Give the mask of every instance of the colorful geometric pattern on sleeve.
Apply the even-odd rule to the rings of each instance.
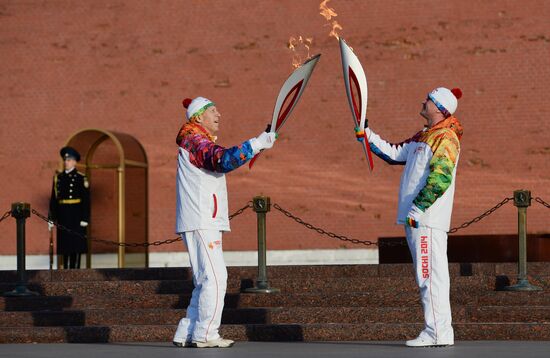
[[[189,154],[190,162],[194,165],[199,168],[221,173],[226,173],[236,169],[244,164],[254,156],[252,148],[248,141],[236,146],[229,148],[225,148],[214,143],[214,137],[209,134],[200,125],[193,123],[188,123],[183,126],[178,135],[177,140],[179,146],[185,149]]]
[[[413,203],[424,212],[427,209],[440,197],[444,194],[451,184],[453,176],[453,171],[456,165],[460,149],[460,139],[462,135],[462,128],[456,118],[451,117],[427,131],[421,140],[430,146],[433,155],[430,161],[430,172],[425,185],[418,194]]]

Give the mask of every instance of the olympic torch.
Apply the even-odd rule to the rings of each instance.
[[[295,107],[304,91],[314,69],[321,56],[322,55],[318,54],[305,61],[302,65],[295,69],[282,86],[279,92],[274,108],[271,125],[268,131],[274,133],[278,133],[281,128],[289,117],[291,112]],[[249,168],[251,169],[253,165],[260,153],[259,153],[249,162]]]
[[[348,100],[353,118],[357,140],[361,143],[368,162],[369,168],[372,172],[373,168],[373,160],[369,144],[364,131],[364,127],[366,116],[368,93],[367,81],[365,73],[357,57],[343,39],[339,38],[344,79]]]

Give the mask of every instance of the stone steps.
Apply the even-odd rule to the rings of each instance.
[[[182,294],[191,293],[194,287],[192,280],[124,280],[122,281],[62,281],[36,282],[27,284],[29,289],[46,296],[81,295],[117,295],[148,294],[152,293],[161,294]],[[315,292],[349,292],[406,291],[412,292],[417,290],[414,278],[410,277],[361,277],[301,280],[303,279],[273,279],[269,281],[271,286],[278,288],[284,293]],[[452,278],[452,288],[469,291],[492,290],[497,286],[496,278],[483,276],[462,276]],[[237,293],[247,288],[254,286],[254,280],[250,278],[241,280],[235,279],[228,279],[227,293]],[[16,283],[0,283],[0,292],[7,292],[15,289]]]
[[[321,323],[323,324],[266,324],[222,325],[220,332],[224,337],[240,341],[346,341],[405,340],[416,336],[423,326],[419,323],[375,323],[353,324]],[[31,328],[4,327],[0,328],[0,343],[41,343],[142,342],[171,341],[176,325],[113,325],[106,326],[35,327]],[[542,323],[506,322],[508,323],[454,323],[455,340],[550,340],[550,323]]]
[[[421,308],[416,304],[414,307],[295,307],[291,308],[283,307],[225,309],[222,320],[222,324],[295,324],[350,323],[355,324],[378,323],[415,323],[422,322],[423,317]],[[60,326],[108,326],[121,324],[130,325],[160,325],[167,324],[176,325],[181,317],[185,315],[185,309],[174,309],[162,308],[160,309],[92,309],[55,311],[0,312],[0,327],[37,327]],[[493,306],[475,307],[454,305],[453,310],[453,321],[457,323],[480,322],[513,322],[550,323],[550,306],[517,307],[513,306]]]
[[[225,304],[226,308],[304,307],[395,307],[419,305],[418,292],[396,292],[389,295],[382,291],[373,292],[316,293],[268,294],[246,294],[230,293],[226,295]],[[47,296],[25,297],[0,297],[0,311],[48,311],[94,309],[147,309],[160,308],[183,309],[187,307],[190,299],[190,294],[144,294],[140,295]],[[550,291],[522,292],[488,291],[480,292],[475,295],[461,290],[451,289],[451,301],[452,305],[496,306],[550,306]]]
[[[410,264],[392,265],[290,266],[269,267],[269,284],[282,290],[277,294],[257,294],[243,293],[243,289],[253,286],[256,275],[255,267],[232,267],[228,269],[228,290],[222,322],[222,335],[239,340],[306,340],[401,340],[415,337],[422,328],[422,311]],[[0,297],[0,342],[91,342],[170,341],[179,320],[185,313],[193,287],[190,270],[185,268],[149,269],[121,269],[38,271],[29,272],[29,288],[42,294],[36,297]],[[532,282],[543,287],[543,292],[507,292],[497,290],[516,280],[516,266],[512,264],[451,264],[451,298],[456,339],[550,339],[550,263],[541,263],[528,266]],[[15,288],[16,272],[0,272],[0,293]]]
[[[192,276],[189,268],[151,268],[145,269],[128,268],[124,269],[92,269],[70,270],[27,270],[27,276],[30,282],[67,281],[108,281],[137,280],[190,280]],[[380,265],[330,265],[308,266],[278,266],[268,267],[268,279],[285,278],[319,278],[323,279],[330,278],[355,277],[361,278],[374,277],[412,277],[412,264],[382,264]],[[487,276],[494,277],[500,275],[516,276],[517,272],[517,264],[509,263],[467,263],[463,264],[451,263],[449,269],[451,278],[459,276]],[[228,267],[228,273],[229,279],[248,279],[257,275],[257,267]],[[550,262],[529,262],[528,271],[530,275],[550,276]],[[16,271],[0,271],[0,283],[17,283],[17,276]]]

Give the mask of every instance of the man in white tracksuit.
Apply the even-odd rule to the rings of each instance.
[[[262,150],[271,148],[276,139],[275,133],[264,133],[239,145],[229,148],[224,148],[215,144],[214,134],[218,131],[220,115],[212,101],[202,97],[198,97],[193,100],[187,99],[183,101],[188,121],[182,127],[175,142],[179,145],[177,178],[176,233],[182,236],[187,246],[195,286],[185,317],[181,319],[173,340],[174,344],[181,347],[231,347],[234,341],[221,338],[218,332],[221,320],[227,283],[227,273],[222,250],[222,233],[230,230],[228,215],[227,192],[225,174],[241,166]]]
[[[454,337],[449,296],[450,284],[447,255],[447,234],[449,230],[455,186],[456,169],[459,156],[462,126],[453,115],[457,108],[458,100],[462,94],[459,89],[450,90],[440,87],[429,93],[420,113],[427,121],[427,126],[408,140],[398,144],[391,144],[383,140],[369,128],[365,130],[372,152],[388,163],[405,165],[400,184],[397,223],[405,226],[406,237],[413,260],[416,279],[419,289],[424,313],[425,327],[416,339],[407,341],[405,345],[413,347],[443,346],[454,345]]]

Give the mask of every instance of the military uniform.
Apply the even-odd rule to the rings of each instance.
[[[89,188],[89,184],[85,175],[73,168],[72,170],[59,173],[54,176],[49,209],[49,219],[69,229],[82,235],[87,235],[86,228],[89,221],[90,213]],[[63,255],[64,262],[64,268],[80,268],[80,254],[87,252],[87,240],[77,235],[57,228],[57,251],[58,255]]]

